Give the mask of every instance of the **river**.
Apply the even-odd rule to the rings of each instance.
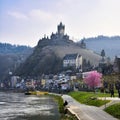
[[[56,102],[54,101],[52,97],[48,96],[28,96],[23,94],[25,93],[18,93],[4,92],[0,92],[0,120],[60,120],[60,115],[58,111],[58,106]]]

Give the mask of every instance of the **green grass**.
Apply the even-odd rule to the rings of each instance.
[[[107,100],[108,101],[104,100],[98,100],[95,98],[100,97],[110,97],[110,94],[106,94],[98,92],[99,93],[87,92],[83,92],[80,91],[76,92],[71,92],[68,94],[78,101],[83,104],[91,105],[99,107],[99,106],[104,105],[104,104],[110,102]],[[105,111],[110,114],[116,118],[120,119],[120,103],[119,103],[112,105],[106,108]],[[115,96],[118,97],[118,95],[119,94],[115,93]]]
[[[120,119],[120,103],[119,103],[112,105],[106,108],[105,111],[115,117],[119,119]]]
[[[53,96],[55,101],[57,102],[59,107],[59,111],[60,113],[64,113],[64,108],[63,104],[64,102],[61,96],[53,95],[49,95],[52,96]]]
[[[109,102],[109,100],[98,100],[97,97],[101,97],[110,96],[109,94],[99,93],[87,92],[83,92],[80,91],[76,92],[70,92],[69,95],[71,96],[79,102],[83,104],[85,104],[99,107]]]
[[[78,120],[75,115],[70,115],[66,114],[68,115],[63,115],[61,119],[62,120]]]
[[[69,113],[68,114],[64,114],[64,108],[63,104],[64,102],[61,96],[53,95],[49,95],[55,98],[53,99],[57,102],[59,107],[59,111],[61,115],[60,120],[77,120],[77,118],[73,115]]]

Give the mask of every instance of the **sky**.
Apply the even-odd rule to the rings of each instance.
[[[70,38],[76,42],[85,37],[86,38],[91,37],[95,37],[99,35],[111,36],[120,35],[120,0],[0,0],[0,42],[5,43],[9,43],[19,45],[27,45],[32,47],[36,46],[39,40],[44,37],[44,35],[50,37],[51,33],[56,33],[57,31],[57,26],[61,21],[65,26],[65,33],[70,36]]]

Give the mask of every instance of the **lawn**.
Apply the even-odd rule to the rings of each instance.
[[[105,104],[109,102],[108,100],[97,100],[97,97],[106,97],[104,96],[109,97],[110,97],[110,94],[106,94],[98,92],[99,93],[87,92],[83,92],[80,91],[76,92],[70,92],[69,95],[71,96],[79,102],[83,104],[91,105],[99,107],[100,106]],[[115,117],[119,119],[120,119],[120,103],[119,103],[112,105],[106,108],[105,111]],[[117,93],[114,95],[117,96]]]
[[[79,102],[83,104],[85,104],[99,107],[109,102],[109,100],[98,100],[97,97],[101,97],[110,96],[110,94],[106,94],[97,92],[98,93],[90,92],[83,92],[80,91],[76,92],[70,92],[69,95],[71,96]]]
[[[120,119],[120,103],[119,103],[112,105],[106,108],[105,111],[115,117],[119,119]]]

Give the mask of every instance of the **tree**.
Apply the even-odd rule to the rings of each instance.
[[[95,92],[95,87],[99,87],[101,83],[101,80],[102,74],[97,72],[98,71],[91,71],[84,79],[84,81],[91,89],[92,87]]]
[[[105,56],[105,52],[104,49],[102,49],[101,54],[101,55],[104,59]]]

